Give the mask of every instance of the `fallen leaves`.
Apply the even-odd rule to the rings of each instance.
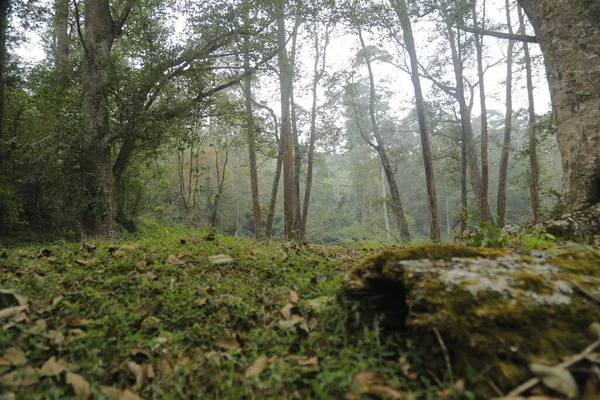
[[[42,367],[40,371],[41,376],[45,376],[49,377],[52,376],[56,376],[60,374],[68,369],[69,365],[67,361],[63,359],[57,361],[55,356],[53,356],[45,362]]]
[[[223,265],[233,263],[234,261],[233,257],[232,257],[228,255],[221,254],[219,255],[208,256],[208,260],[211,265]]]
[[[245,372],[245,377],[248,378],[259,375],[268,365],[268,358],[265,356],[259,356],[254,362]]]
[[[81,376],[74,373],[68,372],[66,375],[66,380],[67,384],[71,385],[74,391],[77,398],[81,400],[85,400],[91,397],[93,392],[92,393],[92,388],[89,382]]]
[[[231,339],[221,338],[223,339],[218,339],[212,342],[213,345],[220,348],[227,350],[233,351],[234,350],[240,349],[240,345],[235,339]]]
[[[397,391],[393,382],[382,377],[375,372],[371,371],[364,371],[354,376],[353,380],[352,389],[345,394],[344,399],[349,400],[358,400],[364,395],[372,396],[378,399],[387,400],[408,400],[412,399],[409,395],[404,395]]]

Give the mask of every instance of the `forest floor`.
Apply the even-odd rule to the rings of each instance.
[[[450,371],[433,371],[425,365],[417,345],[418,337],[381,337],[378,325],[356,324],[357,309],[339,300],[344,272],[377,251],[373,249],[354,249],[272,242],[259,244],[250,240],[195,232],[164,233],[150,237],[100,243],[93,245],[60,242],[43,247],[0,249],[0,399],[266,399],[353,399],[368,398],[393,399],[466,399],[478,397],[469,388],[481,375],[481,370],[454,377]]]

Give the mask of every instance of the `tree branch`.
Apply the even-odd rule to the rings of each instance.
[[[136,0],[128,0],[124,6],[123,10],[122,10],[121,14],[115,24],[114,31],[115,38],[121,35],[122,35],[124,25],[129,16],[134,4]]]
[[[456,26],[461,30],[472,33],[483,35],[491,36],[499,38],[519,41],[533,43],[538,43],[538,37],[534,36],[515,34],[493,31],[485,29],[460,25]]]
[[[77,3],[77,0],[73,0],[73,2],[75,10],[75,15],[77,30],[79,38],[80,41],[83,47],[86,54],[90,54],[86,46],[81,28],[80,19],[80,15]]]

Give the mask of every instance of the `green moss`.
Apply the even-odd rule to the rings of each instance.
[[[528,291],[532,291],[539,294],[544,294],[548,293],[548,285],[543,276],[538,273],[526,272],[514,272],[509,275],[516,281],[515,287]]]
[[[350,272],[350,278],[362,277],[367,270],[382,273],[387,277],[394,279],[396,272],[385,267],[395,264],[397,261],[426,259],[433,260],[450,260],[454,258],[497,257],[507,255],[506,251],[498,249],[488,249],[446,244],[438,245],[427,245],[412,247],[400,250],[386,250],[373,257],[369,258],[362,263],[354,267]]]
[[[570,251],[555,256],[549,260],[549,263],[562,269],[567,272],[577,273],[594,276],[600,276],[600,252],[596,251],[587,251],[583,252],[579,251]]]

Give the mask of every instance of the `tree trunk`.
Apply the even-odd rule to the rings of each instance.
[[[422,147],[428,199],[429,222],[430,234],[431,240],[435,243],[440,241],[439,213],[435,182],[434,170],[426,116],[426,111],[424,98],[422,92],[419,71],[418,62],[412,28],[405,0],[393,0],[392,4],[397,15],[400,21],[404,36],[404,40],[410,58],[411,70],[411,78],[414,90]]]
[[[4,98],[5,76],[5,67],[7,51],[7,47],[6,43],[8,26],[8,17],[10,5],[10,0],[0,0],[0,143],[2,142],[4,129]],[[0,149],[0,175],[2,174],[4,161],[7,155],[3,144]]]
[[[486,95],[484,81],[483,56],[483,35],[475,34],[475,43],[477,54],[477,63],[479,86],[479,91],[481,114],[481,171],[482,175],[481,184],[481,201],[485,204],[489,204],[488,195],[489,180],[488,165],[488,125],[487,116]],[[482,222],[489,222],[488,207],[481,207],[480,212],[482,213],[480,217]],[[473,23],[476,28],[478,26],[476,3],[473,9]],[[485,0],[483,2],[483,16],[481,26],[483,30],[485,27]]]
[[[463,128],[461,131],[462,138],[461,136],[461,208],[460,217],[461,235],[467,231],[468,227],[468,200],[467,193],[468,195],[467,182],[467,147],[466,132]]]
[[[509,40],[507,54],[506,98],[506,110],[504,132],[504,139],[500,161],[497,208],[498,218],[498,226],[502,227],[505,225],[506,203],[506,192],[508,165],[511,144],[512,122],[512,61],[514,41]],[[513,32],[510,15],[510,3],[506,0],[506,14],[509,33],[512,34]]]
[[[455,96],[459,105],[463,140],[465,141],[467,161],[470,181],[480,215],[491,215],[488,203],[482,201],[482,184],[478,161],[475,146],[471,121],[471,110],[466,101],[464,86],[464,76],[463,72],[464,68],[462,57],[462,48],[463,44],[460,41],[460,33],[455,34],[453,25],[446,15],[447,32],[452,55],[456,84]]]
[[[244,70],[246,74],[244,81],[246,127],[247,133],[250,172],[251,194],[253,207],[253,211],[255,234],[255,240],[262,240],[262,221],[258,182],[258,171],[256,153],[256,132],[253,115],[252,104],[252,87],[251,82],[252,78],[250,72],[249,37],[245,35],[244,40]]]
[[[274,178],[273,182],[269,207],[266,223],[265,231],[265,235],[266,239],[271,239],[272,229],[273,224],[278,192],[279,184],[281,178],[281,174],[283,161],[283,143],[281,139],[279,139],[278,148],[278,154],[277,158]]]
[[[69,54],[69,36],[68,32],[69,22],[69,4],[68,0],[55,0],[54,5],[55,16],[54,17],[54,56],[55,66],[59,65],[67,59]]]
[[[382,201],[382,213],[384,222],[384,226],[386,235],[386,239],[389,240],[390,238],[390,230],[388,214],[387,203],[386,182],[385,177],[385,173],[383,167],[381,169],[381,189]]]
[[[293,68],[289,60],[286,48],[285,13],[286,0],[277,0],[275,3],[275,10],[277,17],[277,33],[279,50],[278,57],[280,87],[281,99],[281,132],[280,139],[282,143],[283,151],[284,223],[285,238],[288,240],[295,240],[295,200],[294,177],[294,159],[292,130],[290,116],[290,99],[293,81]]]
[[[116,220],[117,209],[111,156],[108,100],[110,55],[115,35],[114,22],[111,15],[109,2],[105,0],[86,0],[84,4],[85,22],[84,41],[85,47],[82,72],[82,115],[84,130],[81,152],[82,171],[86,201],[81,219],[81,235],[84,240],[116,237],[119,233],[119,227]]]
[[[411,238],[409,233],[408,226],[404,213],[400,195],[395,179],[394,172],[389,161],[383,139],[380,133],[375,111],[375,102],[376,98],[374,77],[372,71],[370,60],[360,28],[358,30],[359,38],[364,55],[368,71],[370,87],[369,109],[371,124],[376,143],[375,149],[378,153],[390,188],[390,193],[392,200],[392,206],[396,219],[400,234],[400,238],[402,242],[410,242]]]
[[[536,121],[534,97],[531,60],[528,43],[524,42],[523,44],[524,58],[526,70],[526,76],[528,99],[528,128],[529,150],[529,157],[530,165],[529,169],[530,175],[530,203],[532,210],[532,215],[534,223],[539,221],[539,204],[538,175],[539,169],[537,159]],[[518,6],[519,26],[520,35],[525,33],[525,26],[522,9]]]
[[[600,89],[600,71],[599,66],[600,46],[600,3],[596,0],[519,0],[536,29],[544,56],[557,130],[558,143],[562,158],[563,172],[562,204],[565,211],[578,210],[600,202]]]

